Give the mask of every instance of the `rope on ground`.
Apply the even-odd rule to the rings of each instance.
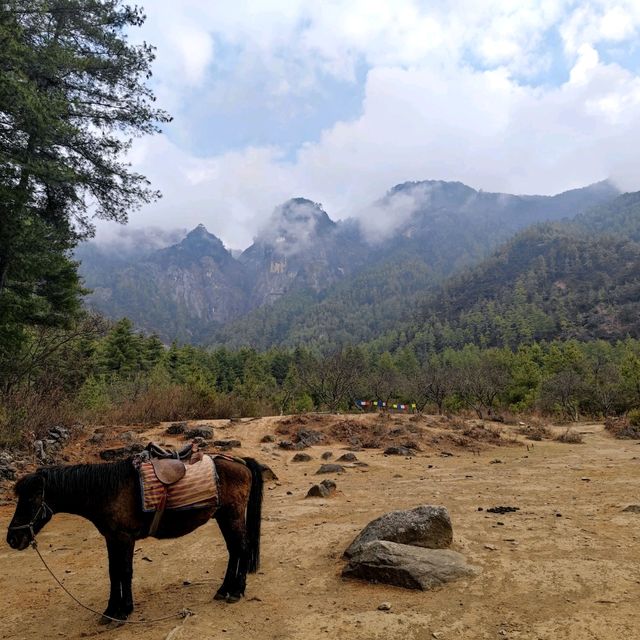
[[[50,574],[67,595],[73,599],[77,604],[86,610],[115,622],[122,624],[150,624],[177,618],[182,618],[184,619],[193,614],[192,610],[185,608],[176,613],[161,617],[148,620],[124,620],[112,617],[98,611],[81,602],[77,597],[73,595],[57,577],[47,563],[39,550],[34,537],[31,544],[45,567]]]

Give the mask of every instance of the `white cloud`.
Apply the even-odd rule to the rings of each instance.
[[[305,95],[316,88],[322,74],[354,82],[359,63],[368,67],[361,115],[351,121],[336,121],[314,141],[302,144],[292,156],[276,146],[236,149],[210,157],[197,157],[163,137],[139,142],[133,162],[163,190],[166,198],[135,217],[135,225],[190,226],[203,222],[232,246],[245,246],[274,207],[289,197],[304,196],[322,203],[334,219],[362,212],[396,182],[432,179],[460,180],[478,188],[511,192],[552,193],[612,176],[618,178],[626,188],[640,188],[634,169],[640,162],[640,152],[634,142],[640,135],[640,78],[636,72],[606,61],[600,48],[613,45],[631,50],[640,25],[640,4],[635,0],[593,0],[589,3],[551,0],[499,0],[420,3],[412,0],[337,0],[319,3],[267,0],[239,4],[185,0],[179,5],[155,0],[146,4],[150,22],[148,39],[159,43],[158,91],[180,110],[192,97],[191,88],[212,86],[211,102],[254,100],[266,108],[291,94]],[[544,77],[536,87],[521,80],[537,75],[551,64],[563,64],[564,82]],[[231,60],[235,69],[220,81],[215,72]],[[550,32],[560,41],[562,50],[550,52]]]

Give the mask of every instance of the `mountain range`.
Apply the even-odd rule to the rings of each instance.
[[[465,292],[476,285],[469,273],[481,273],[496,285],[493,298],[513,290],[514,283],[504,274],[493,278],[486,273],[497,271],[508,255],[548,242],[548,236],[564,233],[571,245],[576,234],[597,235],[606,230],[628,231],[636,218],[637,203],[632,194],[621,195],[611,183],[603,182],[553,196],[524,196],[478,191],[458,182],[426,181],[397,184],[357,219],[333,221],[319,204],[297,197],[277,207],[250,247],[236,257],[201,224],[176,243],[160,249],[126,253],[90,242],[80,247],[76,255],[86,286],[92,290],[87,303],[109,317],[128,316],[143,331],[158,334],[166,343],[172,340],[234,346],[247,345],[262,349],[276,345],[291,346],[302,343],[324,349],[351,342],[414,340],[421,321],[438,324],[435,314],[444,294],[461,286],[460,301],[474,305]],[[551,224],[546,231],[527,228],[543,223]],[[448,323],[457,312],[448,305]],[[616,230],[606,221],[615,217]],[[578,253],[591,251],[585,244]]]

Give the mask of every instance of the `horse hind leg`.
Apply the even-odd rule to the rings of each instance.
[[[240,600],[244,594],[246,586],[246,576],[248,568],[248,560],[244,514],[233,508],[220,509],[215,516],[225,541],[229,555],[228,563],[223,583],[214,596],[215,600],[225,600],[229,603],[234,603]]]

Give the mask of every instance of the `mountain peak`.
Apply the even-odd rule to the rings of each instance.
[[[297,197],[289,200],[275,208],[267,224],[256,238],[254,243],[273,247],[284,254],[295,254],[305,249],[316,239],[331,231],[336,227],[336,223],[331,220],[320,204],[305,198]]]

